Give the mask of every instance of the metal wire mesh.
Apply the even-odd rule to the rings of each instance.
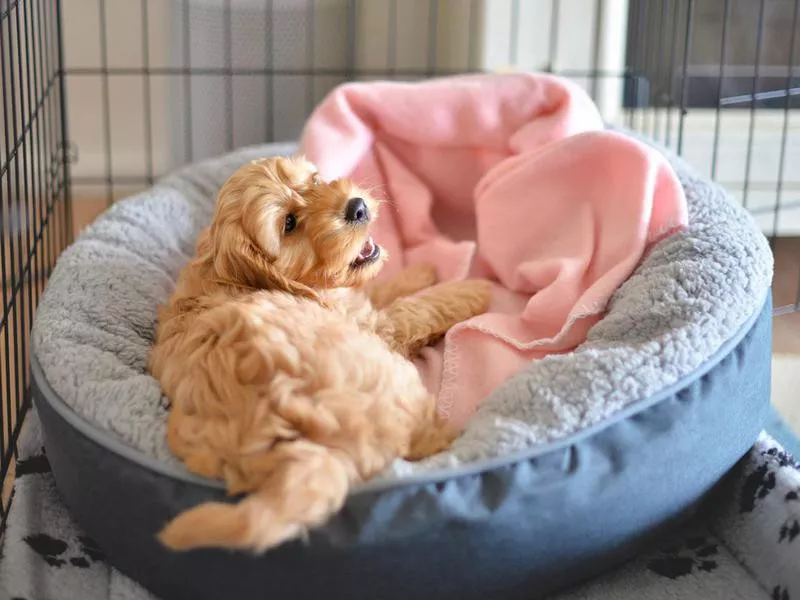
[[[79,226],[116,199],[143,189],[174,168],[248,144],[295,139],[312,108],[331,88],[345,81],[381,78],[399,80],[508,68],[556,73],[575,80],[590,93],[609,122],[642,132],[679,152],[702,173],[724,184],[778,246],[786,236],[800,236],[800,173],[789,167],[800,162],[798,66],[800,62],[799,0],[129,0],[0,0],[0,58],[3,98],[0,186],[0,260],[4,287],[0,347],[0,386],[3,396],[0,473],[4,478],[11,467],[18,427],[28,403],[28,330],[41,291],[57,256],[73,236],[73,217]],[[777,315],[797,310],[800,297],[799,281],[778,308]]]
[[[0,265],[3,287],[0,327],[0,394],[2,398],[0,480],[5,481],[12,464],[21,423],[30,401],[29,386],[29,330],[40,293],[58,254],[71,237],[68,163],[65,159],[66,126],[62,50],[60,30],[61,6],[59,2],[33,2],[17,0],[0,3],[0,84],[2,88],[2,141],[0,147]],[[10,499],[4,495],[0,516],[4,526]]]

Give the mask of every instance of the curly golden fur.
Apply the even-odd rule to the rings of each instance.
[[[163,543],[175,550],[211,547],[264,551],[321,524],[343,505],[350,487],[378,473],[398,456],[416,460],[446,448],[454,435],[437,416],[434,398],[426,389],[409,358],[422,347],[438,339],[454,324],[487,310],[490,294],[488,282],[473,280],[436,284],[434,270],[427,266],[413,266],[385,284],[368,286],[386,259],[386,253],[372,241],[368,231],[378,212],[378,203],[348,180],[320,181],[314,166],[302,158],[267,158],[242,166],[221,189],[211,225],[200,235],[195,256],[181,274],[173,295],[161,310],[150,367],[171,403],[168,421],[168,444],[192,473],[224,480],[230,495],[246,494],[238,503],[204,503],[177,516],[159,535]]]

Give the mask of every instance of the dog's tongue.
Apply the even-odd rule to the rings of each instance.
[[[375,249],[374,241],[373,241],[372,237],[369,237],[362,247],[358,258],[363,260],[371,257]]]

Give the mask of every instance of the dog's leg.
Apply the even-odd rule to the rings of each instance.
[[[384,314],[388,322],[384,336],[392,349],[407,357],[413,356],[423,348],[439,339],[452,327],[458,323],[483,313],[488,309],[491,297],[491,283],[483,280],[464,280],[439,284],[415,296],[399,298],[385,309]]]
[[[341,508],[347,495],[351,482],[358,478],[356,466],[347,454],[304,440],[283,443],[268,454],[269,474],[250,495],[235,504],[216,502],[202,504],[179,515],[166,526],[159,535],[160,541],[173,550],[184,550],[213,547],[261,552],[288,540],[301,536],[310,528],[321,524]]]
[[[191,434],[202,429],[204,421],[193,416],[180,409],[173,409],[168,413],[167,426],[167,438],[169,447],[176,456],[184,462],[189,471],[210,479],[221,478],[224,474],[222,457],[219,451],[206,443],[202,438]]]
[[[435,413],[432,418],[423,425],[418,428],[415,434],[412,438],[409,453],[403,457],[410,461],[417,461],[446,450],[459,435],[457,431],[452,425]]]
[[[388,281],[371,285],[366,291],[372,305],[377,309],[385,308],[398,298],[409,296],[419,291],[434,285],[437,280],[436,270],[432,265],[418,264],[405,269]]]

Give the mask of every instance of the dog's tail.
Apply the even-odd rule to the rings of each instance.
[[[178,515],[159,534],[160,541],[172,550],[185,550],[213,547],[263,552],[288,540],[304,535],[307,529],[323,523],[343,505],[354,476],[354,467],[344,454],[306,441],[281,443],[284,448],[273,450],[280,453],[280,459],[260,488],[237,503],[214,502],[202,504]]]

